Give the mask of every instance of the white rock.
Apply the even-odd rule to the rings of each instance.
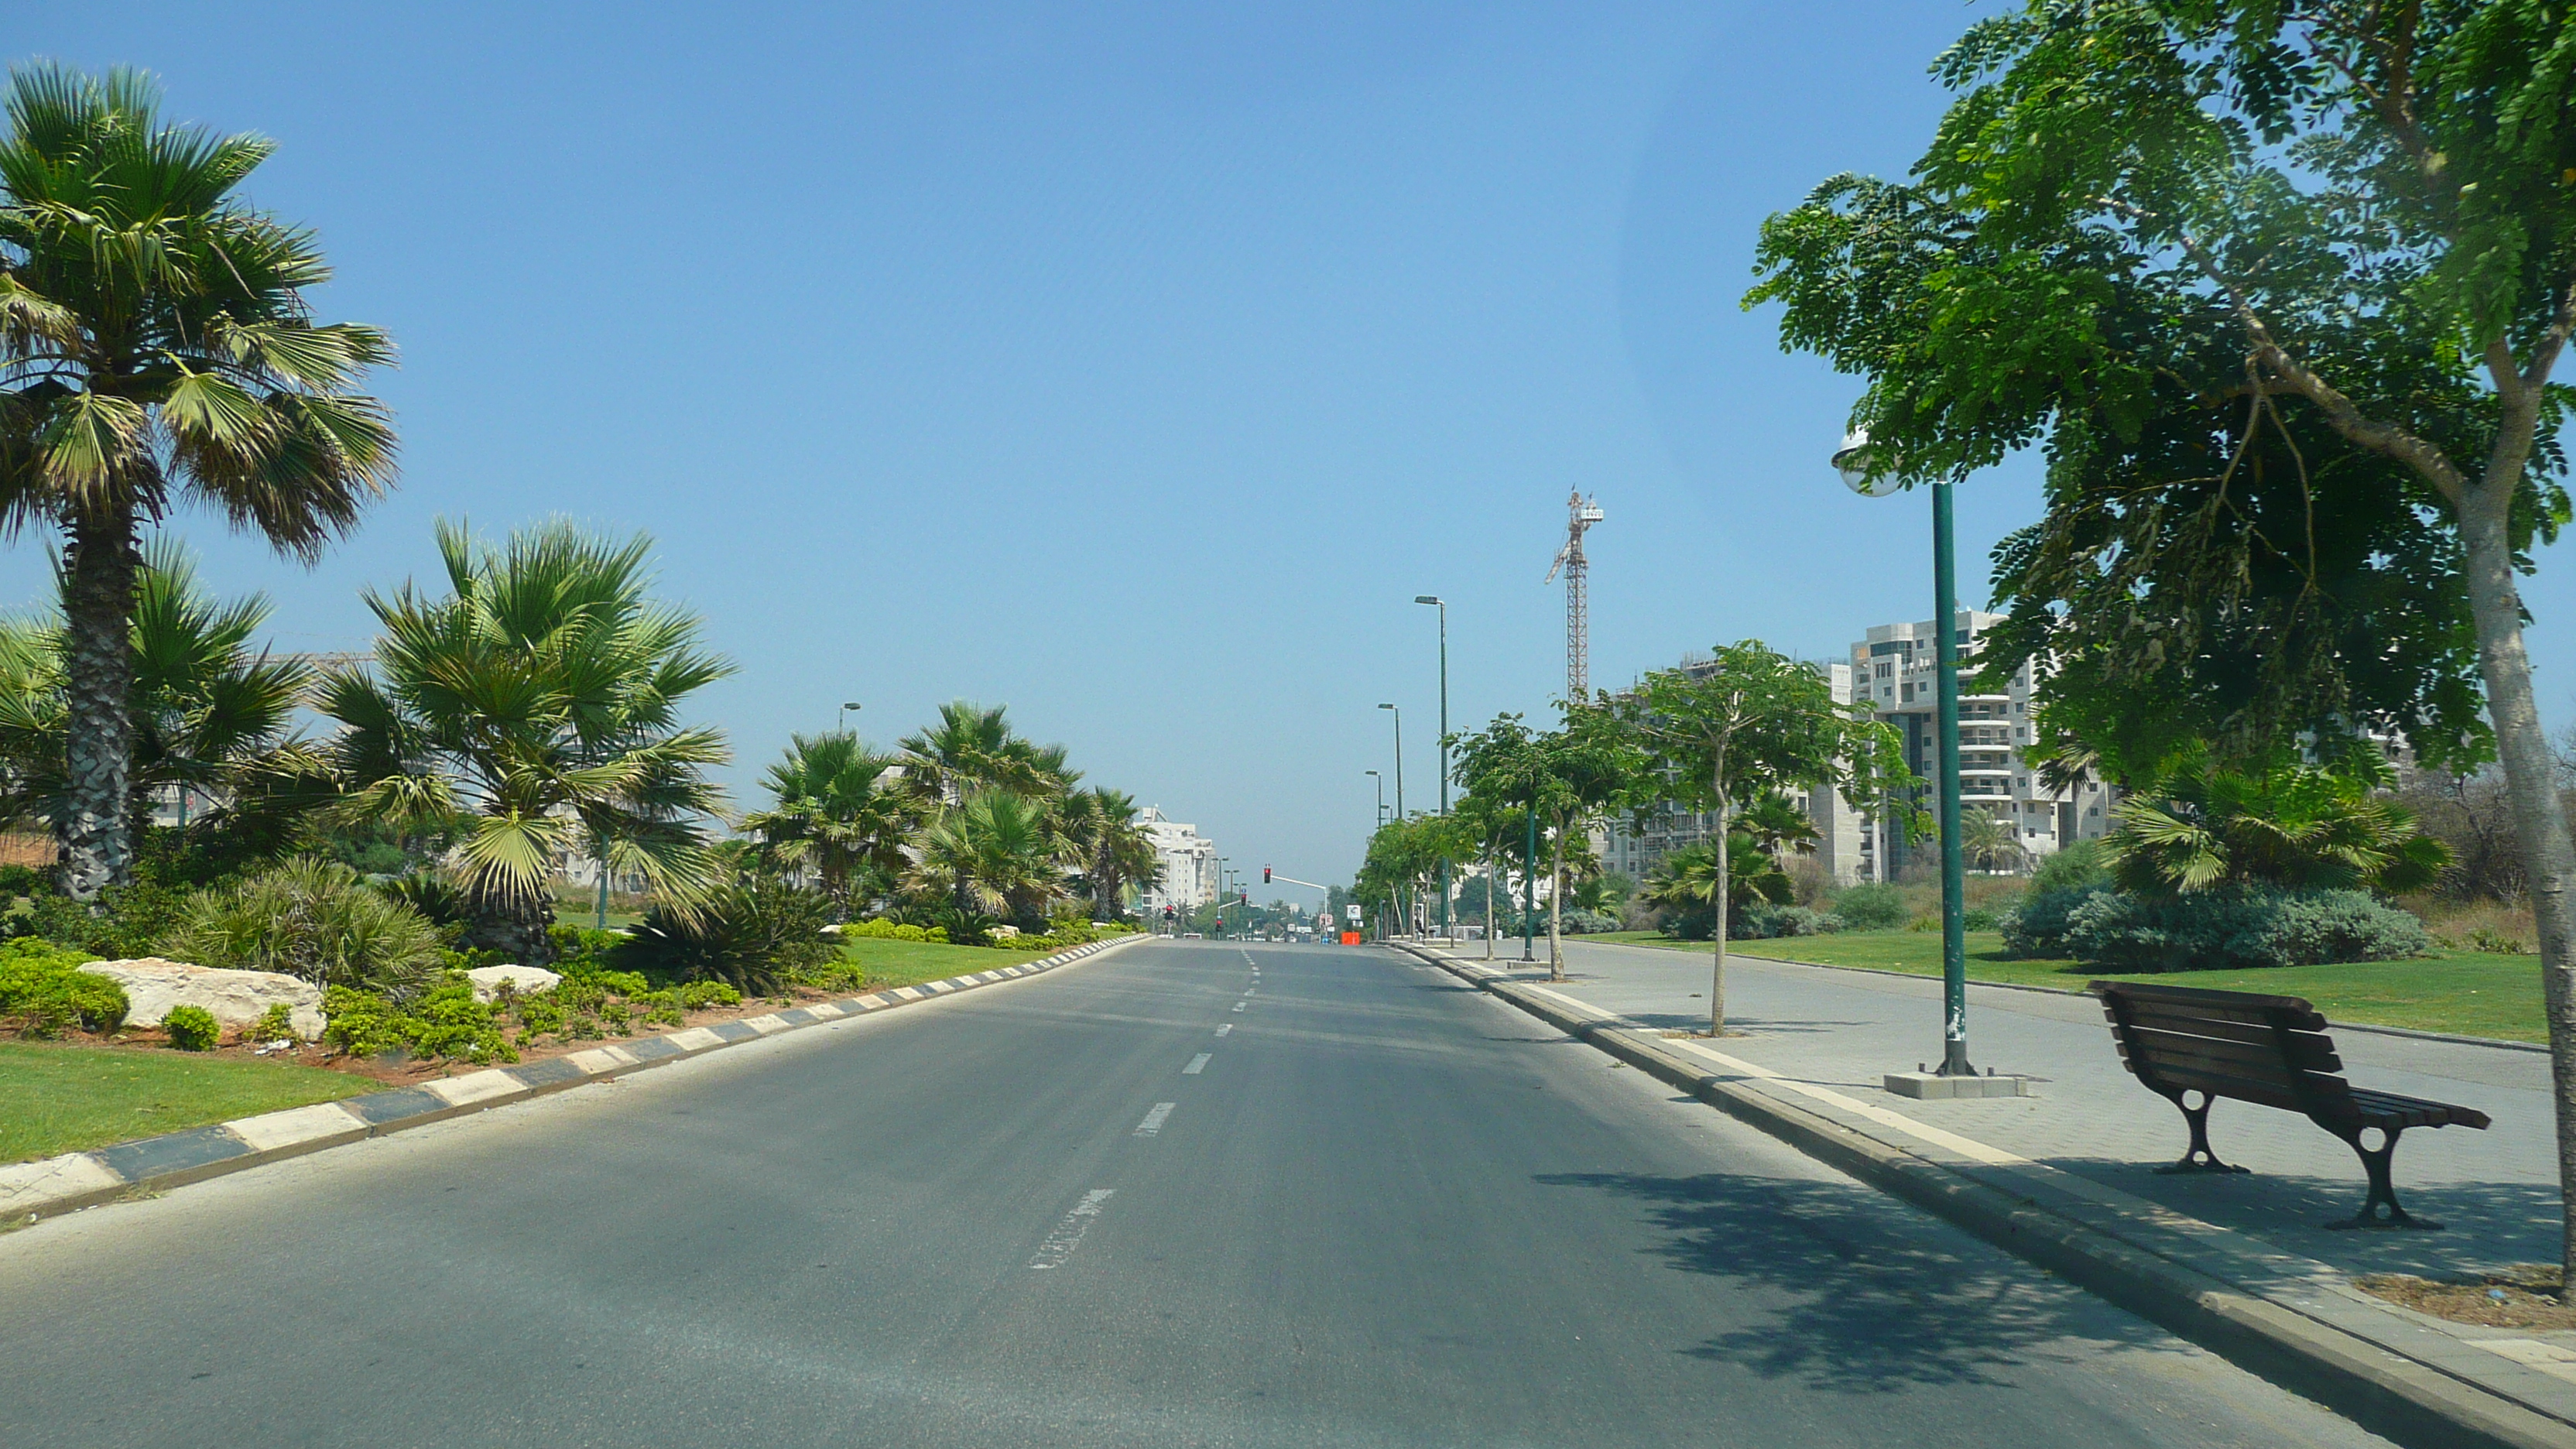
[[[125,1023],[136,1026],[159,1026],[172,1008],[183,1005],[201,1006],[223,1025],[241,1027],[257,1023],[274,1004],[288,1005],[292,1030],[303,1040],[319,1039],[324,1026],[322,989],[295,976],[281,973],[210,968],[156,958],[87,963],[80,970],[114,979],[125,991],[130,1007]]]
[[[522,965],[506,964],[469,969],[466,973],[478,1001],[494,1000],[505,983],[520,995],[531,995],[551,988],[561,981],[560,974],[546,969]]]

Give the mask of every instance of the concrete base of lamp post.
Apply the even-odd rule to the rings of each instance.
[[[1947,1076],[1927,1071],[1886,1073],[1883,1082],[1885,1090],[1896,1095],[1925,1100],[2018,1097],[2036,1096],[2029,1088],[2031,1078],[2015,1075]]]

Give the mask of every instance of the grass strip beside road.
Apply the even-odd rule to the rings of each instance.
[[[211,1059],[171,1050],[74,1046],[29,1042],[0,1042],[0,1163],[33,1160],[262,1113],[345,1098],[377,1089],[380,1084],[363,1077],[316,1068],[255,1061]]]
[[[1068,948],[1058,947],[1034,949],[968,946],[878,938],[862,938],[844,943],[843,956],[865,973],[867,991],[914,985],[1039,960]]]
[[[2109,972],[2070,961],[2013,959],[2006,955],[1998,932],[1969,932],[1967,971],[1971,981],[2079,990],[2092,979],[2157,981],[2175,985],[2304,997],[2332,1020],[2530,1042],[2547,1040],[2538,957],[2453,950],[2404,961],[2152,974]],[[1730,954],[1814,964],[1863,967],[1936,977],[1942,972],[1940,934],[1899,929],[1730,943]],[[1568,939],[1647,945],[1707,955],[1707,942],[1679,942],[1648,932],[1624,932]]]

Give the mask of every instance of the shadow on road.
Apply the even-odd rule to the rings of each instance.
[[[2073,1362],[2114,1343],[2140,1347],[2167,1341],[2159,1330],[1928,1223],[1850,1186],[1709,1174],[1687,1177],[1585,1173],[1539,1175],[1541,1184],[1592,1190],[1637,1202],[1664,1239],[1648,1249],[1678,1269],[1727,1280],[1747,1299],[1745,1324],[1681,1352],[1743,1365],[1758,1373],[1837,1392],[1898,1392],[1915,1385],[2009,1384],[2009,1367],[2034,1360]]]

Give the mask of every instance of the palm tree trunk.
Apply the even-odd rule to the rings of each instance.
[[[109,517],[76,520],[66,552],[63,594],[68,715],[66,802],[56,824],[61,888],[76,900],[92,900],[102,889],[130,881],[133,861],[132,802],[130,797],[132,660],[130,636],[138,560],[130,516],[120,511]]]
[[[1550,980],[1558,982],[1564,981],[1564,965],[1561,946],[1561,905],[1564,885],[1563,848],[1567,827],[1560,819],[1552,846],[1550,916]]]

